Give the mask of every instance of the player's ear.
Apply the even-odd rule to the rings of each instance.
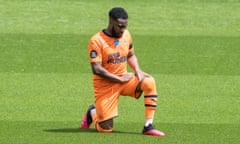
[[[113,25],[114,21],[114,19],[110,17],[109,18],[109,24],[112,25]]]

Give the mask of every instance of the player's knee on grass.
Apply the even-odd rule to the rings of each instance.
[[[97,122],[95,126],[98,132],[109,133],[113,131],[113,119],[111,119],[98,123]]]

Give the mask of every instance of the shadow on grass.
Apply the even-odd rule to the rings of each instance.
[[[59,133],[79,133],[83,132],[92,133],[97,133],[97,131],[93,128],[88,129],[74,128],[61,128],[57,129],[50,129],[42,130],[46,132]]]
[[[87,129],[75,128],[61,128],[57,129],[46,129],[42,131],[53,133],[99,133],[95,130],[97,129],[91,128]],[[126,134],[132,134],[139,135],[140,133],[135,132],[131,132],[125,131],[127,132],[123,131],[114,131],[111,133]]]

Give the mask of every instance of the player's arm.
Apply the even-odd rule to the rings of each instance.
[[[115,82],[126,82],[134,76],[135,75],[131,73],[127,73],[121,76],[118,76],[113,74],[108,71],[103,67],[102,66],[101,62],[91,62],[91,65],[92,71],[94,74],[99,76],[105,79]]]
[[[137,57],[133,54],[129,57],[128,58],[128,63],[132,70],[134,70],[134,71],[137,76],[139,80],[142,80],[143,77],[149,77],[150,75],[144,72],[140,69]]]
[[[137,57],[133,54],[133,56],[132,54],[129,58],[128,56],[128,63],[132,70],[134,70],[136,74],[138,71],[142,71],[141,70],[139,66]]]
[[[128,33],[129,35],[129,45],[130,43],[129,48],[128,58],[127,60],[128,64],[133,71],[134,71],[136,76],[137,76],[140,82],[142,80],[142,78],[151,76],[148,74],[147,74],[141,70],[139,65],[138,60],[135,54],[134,53],[134,49],[132,39],[130,33]]]

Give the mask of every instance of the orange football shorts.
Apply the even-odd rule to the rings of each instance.
[[[112,82],[105,80],[101,79],[97,80],[94,80],[94,93],[96,110],[97,118],[96,117],[97,122],[101,122],[115,117],[118,116],[118,107],[119,97],[120,95],[125,96],[129,96],[135,98],[139,98],[140,96],[141,95],[136,96],[136,87],[138,86],[139,82],[138,78],[135,76],[127,82],[125,83],[120,83]]]

